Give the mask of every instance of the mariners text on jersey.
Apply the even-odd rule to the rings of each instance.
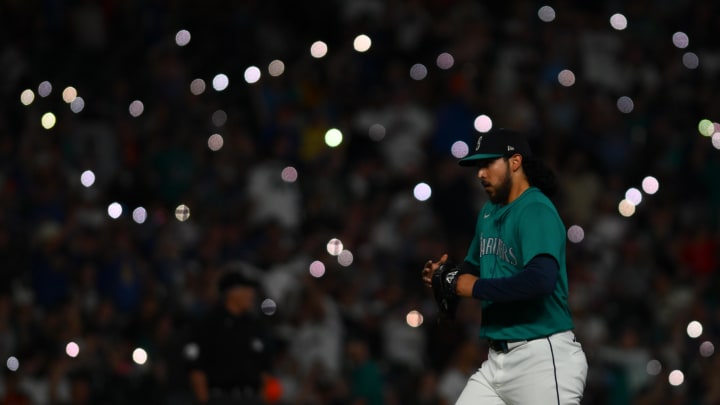
[[[484,237],[481,232],[480,243],[480,252],[479,256],[482,257],[485,255],[494,255],[500,258],[500,259],[513,265],[517,265],[518,262],[512,247],[509,247],[500,237]]]

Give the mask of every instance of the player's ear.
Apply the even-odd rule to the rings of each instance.
[[[518,154],[514,154],[508,159],[509,161],[511,170],[514,171],[518,170],[522,165],[522,155]]]

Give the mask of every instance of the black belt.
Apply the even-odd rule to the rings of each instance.
[[[528,342],[535,340],[545,338],[544,337],[540,337],[522,340],[498,340],[488,339],[488,344],[491,349],[497,352],[507,353],[511,350]]]

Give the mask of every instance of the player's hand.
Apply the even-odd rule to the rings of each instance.
[[[440,266],[446,262],[448,258],[448,254],[443,254],[437,263],[432,261],[433,260],[428,260],[423,268],[422,273],[422,278],[423,282],[427,287],[431,288],[432,286],[431,278],[434,271],[438,269]]]
[[[471,274],[460,274],[457,280],[456,292],[458,296],[465,297],[472,297],[472,293],[475,282],[480,278],[476,276]]]

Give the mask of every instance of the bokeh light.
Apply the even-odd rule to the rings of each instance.
[[[625,30],[627,27],[628,22],[626,17],[622,14],[618,13],[614,14],[610,17],[610,24],[614,29],[619,30]]]
[[[337,259],[339,264],[344,267],[349,267],[347,266],[353,265],[352,264],[354,260],[354,256],[352,252],[346,249],[344,249],[338,254]]]
[[[283,61],[279,60],[275,60],[271,61],[268,66],[268,74],[273,77],[277,77],[283,74],[285,70],[285,65]]]
[[[376,124],[371,125],[368,130],[368,135],[370,139],[377,142],[381,141],[385,136],[386,134],[386,130],[384,126],[376,123]]]
[[[134,117],[139,117],[144,111],[144,104],[139,100],[135,100],[130,103],[130,104],[128,109],[131,116]]]
[[[668,378],[668,382],[673,386],[679,386],[683,384],[684,382],[684,374],[682,371],[678,370],[674,370],[669,373]]]
[[[413,190],[413,196],[419,201],[426,201],[431,197],[432,191],[431,187],[427,183],[421,182],[416,185]]]
[[[190,218],[190,209],[187,205],[183,204],[179,204],[175,209],[175,216],[177,220],[183,222]]]
[[[78,356],[79,354],[79,345],[72,341],[66,344],[65,351],[68,356],[74,358]]]
[[[540,20],[544,22],[550,22],[554,21],[556,17],[556,13],[554,9],[550,6],[546,6],[539,7],[538,13],[537,13]]]
[[[354,49],[358,52],[365,52],[369,50],[372,44],[370,37],[364,34],[361,34],[354,38],[353,45]]]
[[[274,315],[276,313],[277,309],[277,303],[273,300],[269,298],[265,298],[261,303],[261,307],[260,305],[261,311],[262,313],[268,316]]]
[[[313,277],[318,278],[322,277],[325,273],[325,264],[320,261],[316,260],[311,263],[309,267],[309,272]]]
[[[646,366],[646,372],[650,375],[655,376],[659,375],[662,370],[662,365],[660,361],[656,359],[649,360]]]
[[[82,173],[81,174],[80,179],[81,183],[85,188],[90,187],[95,183],[96,177],[93,171],[91,170],[86,170]]]
[[[229,85],[229,78],[226,74],[221,73],[214,76],[212,81],[212,85],[213,89],[219,92],[224,91]]]
[[[215,127],[220,127],[226,124],[228,117],[227,113],[224,110],[220,109],[221,110],[217,110],[212,114],[211,119],[211,121]]]
[[[85,102],[83,98],[79,96],[78,95],[70,104],[70,108],[72,112],[77,113],[81,112],[83,110],[85,106]]]
[[[454,58],[450,53],[444,52],[440,54],[439,54],[437,58],[436,59],[436,63],[437,67],[443,70],[447,70],[451,68],[454,64]]]
[[[52,85],[49,81],[44,81],[39,84],[37,92],[39,96],[44,98],[48,96],[52,93],[53,86]]]
[[[712,146],[716,149],[720,150],[720,132],[717,132],[712,135],[711,140]]]
[[[41,124],[44,129],[48,130],[53,128],[56,124],[56,118],[55,114],[51,112],[46,112],[41,118]]]
[[[218,151],[223,147],[224,143],[224,138],[219,134],[216,133],[209,136],[207,141],[208,147],[211,151]]]
[[[618,210],[621,215],[625,217],[629,217],[633,215],[634,215],[636,208],[634,204],[626,199],[622,199],[624,200],[621,200],[618,206]]]
[[[316,58],[320,58],[325,57],[328,51],[328,47],[326,43],[322,41],[316,41],[311,45],[310,49],[310,53],[312,57]]]
[[[452,144],[451,149],[451,155],[454,157],[459,159],[464,157],[468,155],[469,151],[469,147],[466,142],[462,141],[457,141]]]
[[[132,353],[132,358],[135,363],[139,365],[144,365],[148,360],[148,355],[146,351],[142,348],[136,348]]]
[[[244,72],[244,78],[247,83],[251,84],[255,83],[259,81],[261,77],[261,73],[260,69],[256,66],[249,66]]]
[[[715,350],[714,345],[711,341],[705,341],[699,345],[699,354],[703,357],[709,357],[713,355]]]
[[[616,104],[619,111],[626,114],[632,112],[634,108],[634,104],[633,100],[629,97],[625,96],[619,97]]]
[[[407,313],[406,318],[406,322],[408,326],[415,328],[422,326],[424,318],[422,314],[418,311],[416,310],[412,310]]]
[[[474,126],[475,130],[481,133],[485,133],[491,130],[493,124],[492,119],[488,116],[483,114],[476,117],[474,121]]]
[[[698,125],[698,130],[701,135],[708,137],[712,136],[715,131],[715,127],[712,121],[708,119],[701,119]]]
[[[412,66],[410,70],[410,76],[412,79],[417,81],[425,79],[427,76],[428,71],[425,65],[421,64],[422,63],[417,63]]]
[[[69,86],[64,89],[62,93],[62,97],[63,101],[69,104],[70,103],[78,96],[78,92],[77,91],[74,87],[70,86]]]
[[[579,243],[583,241],[585,234],[584,235],[584,230],[581,226],[577,225],[573,225],[568,228],[567,233],[568,240],[573,243]]]
[[[298,172],[296,168],[291,166],[286,166],[281,172],[281,178],[284,182],[289,183],[294,183],[298,178]]]
[[[657,179],[655,177],[651,176],[646,176],[642,181],[641,186],[643,190],[646,194],[652,195],[656,193],[659,189],[659,183]]]
[[[636,187],[631,187],[626,191],[625,195],[625,199],[635,206],[639,205],[642,201],[642,194],[639,189],[635,188]]]
[[[206,88],[206,84],[204,80],[199,78],[195,78],[197,79],[192,80],[190,84],[190,90],[193,95],[199,95],[205,92]]]
[[[6,366],[8,370],[14,372],[18,370],[20,365],[20,363],[18,359],[14,356],[10,356],[6,361]]]
[[[699,59],[698,55],[693,52],[688,52],[682,55],[682,62],[685,67],[689,69],[695,69],[699,67],[700,60]]]
[[[688,48],[689,44],[689,38],[687,34],[679,31],[680,32],[675,32],[672,37],[672,39],[673,45],[680,49]]]
[[[177,32],[175,36],[175,42],[177,45],[182,47],[185,46],[189,43],[191,39],[191,35],[189,31],[184,29],[182,29]]]
[[[335,256],[339,255],[343,250],[344,248],[343,243],[337,238],[332,238],[327,242],[326,249],[327,251],[330,255]]]
[[[121,204],[117,202],[112,202],[112,203],[108,205],[107,212],[109,217],[113,219],[117,219],[118,218],[122,215],[123,209]]]
[[[558,81],[562,86],[566,87],[570,87],[574,85],[576,81],[575,75],[574,72],[568,69],[563,69],[565,70],[560,71],[558,75]]]
[[[26,106],[31,105],[35,98],[35,93],[30,89],[25,89],[25,90],[21,92],[20,99],[21,103]]]
[[[687,335],[691,338],[697,338],[702,335],[703,331],[703,327],[701,323],[698,321],[692,321],[690,322],[689,322],[686,329]]]
[[[342,143],[343,139],[343,135],[341,131],[336,128],[331,128],[326,132],[324,137],[326,145],[333,148],[338,146]]]
[[[143,224],[147,219],[147,211],[144,207],[140,206],[135,208],[132,213],[132,217],[134,222],[138,224]]]

